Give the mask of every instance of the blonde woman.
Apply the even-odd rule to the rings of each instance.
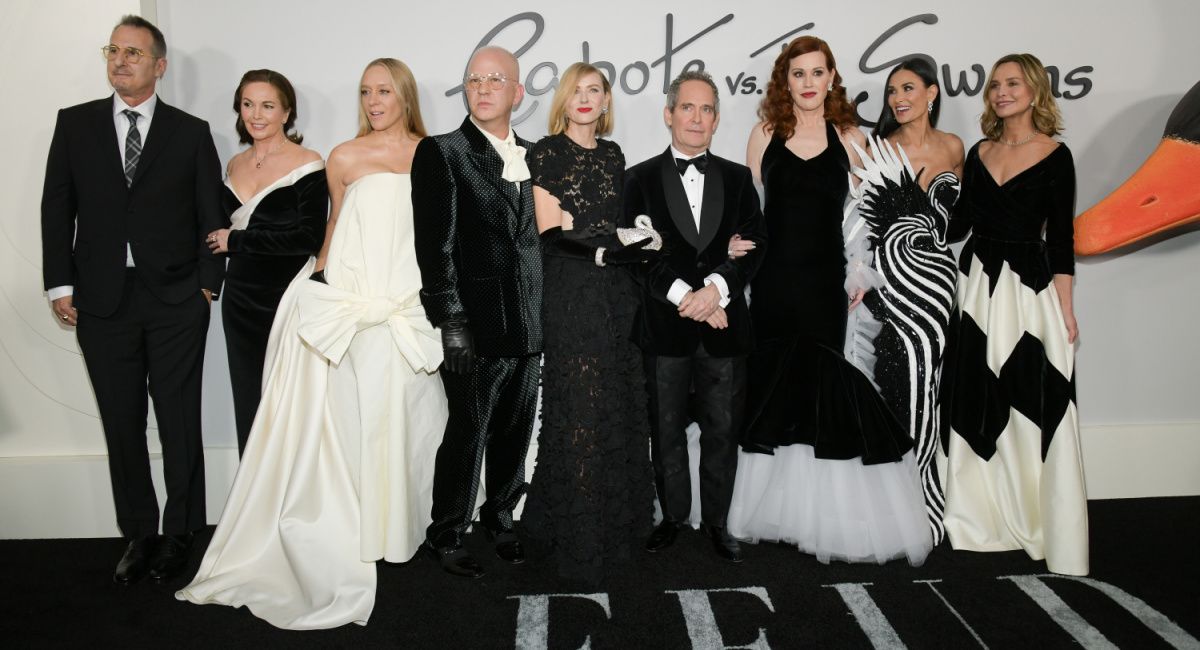
[[[960,201],[950,228],[952,238],[973,231],[960,256],[956,311],[952,317],[942,385],[944,447],[947,454],[945,527],[953,548],[978,551],[1025,550],[1033,559],[1046,559],[1049,571],[1074,575],[1089,573],[1087,512],[1075,395],[1073,349],[1078,329],[1072,306],[1075,175],[1071,151],[1054,137],[1062,131],[1062,120],[1054,100],[1046,70],[1033,54],[1012,54],[999,59],[989,75],[981,124],[985,137],[966,156]]]
[[[642,355],[629,339],[636,305],[635,283],[630,270],[655,254],[639,245],[623,247],[616,238],[626,162],[619,146],[601,137],[612,132],[614,116],[610,83],[596,67],[576,62],[564,72],[550,107],[549,135],[533,146],[530,156],[536,218],[544,250],[543,328],[545,337],[542,407],[537,461],[522,519],[531,536],[553,551],[560,575],[598,583],[614,560],[626,559],[652,525],[653,479],[648,456],[649,437]]]

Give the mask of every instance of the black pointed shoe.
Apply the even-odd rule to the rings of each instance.
[[[703,525],[704,531],[712,542],[713,547],[718,556],[727,561],[733,563],[740,563],[744,560],[739,542],[729,534],[728,530],[724,527]]]
[[[439,562],[444,571],[456,576],[474,578],[479,578],[486,575],[482,565],[476,560],[461,546],[453,547],[435,547],[427,540],[422,547]]]
[[[647,539],[645,546],[647,551],[653,553],[665,549],[673,544],[679,531],[683,524],[670,520],[664,520],[654,529]]]
[[[151,535],[132,540],[128,543],[127,547],[114,572],[113,579],[116,584],[129,585],[136,582],[146,575],[150,567],[151,558],[155,553],[158,540],[158,535]]]
[[[149,577],[156,582],[167,582],[178,576],[187,564],[193,535],[190,533],[185,535],[165,535],[161,537],[158,547],[150,562]]]
[[[525,554],[523,546],[520,540],[514,532],[510,531],[498,532],[484,526],[485,535],[489,541],[493,543],[496,555],[502,560],[511,564],[521,564],[525,562]]]

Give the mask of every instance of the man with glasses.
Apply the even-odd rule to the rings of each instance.
[[[219,205],[220,167],[208,124],[158,100],[154,88],[167,69],[166,43],[160,29],[138,16],[124,16],[102,49],[113,96],[60,110],[50,148],[42,198],[43,275],[55,317],[65,326],[74,326],[96,398],[107,446],[117,523],[128,544],[112,578],[120,584],[131,584],[147,574],[158,582],[172,579],[185,566],[192,533],[206,524],[203,451],[200,427],[201,373],[210,306],[224,277],[224,260],[213,256],[203,241],[205,234],[229,224]],[[161,444],[167,501],[160,520],[147,445],[147,387],[153,400]]]
[[[445,358],[441,373],[449,404],[449,421],[436,457],[433,491],[432,523],[427,531],[427,545],[449,574],[480,578],[484,568],[463,549],[462,538],[473,517],[482,464],[486,456],[485,499],[479,518],[500,559],[517,565],[524,561],[523,547],[513,532],[513,510],[525,489],[524,466],[535,413],[542,335],[541,328],[542,266],[530,176],[525,157],[529,143],[517,137],[510,127],[511,111],[524,95],[516,57],[502,48],[485,47],[472,54],[463,83],[470,114],[456,131],[424,139],[417,147],[412,168],[412,194],[417,257],[423,279],[422,300],[429,321],[441,329]]]

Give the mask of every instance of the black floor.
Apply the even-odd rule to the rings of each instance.
[[[598,589],[558,581],[548,561],[534,561],[519,567],[502,566],[482,540],[471,534],[468,545],[485,561],[490,573],[478,582],[447,576],[424,555],[405,565],[380,564],[377,603],[369,625],[314,632],[286,632],[275,629],[243,609],[180,603],[173,598],[174,585],[143,583],[123,588],[111,583],[111,572],[124,546],[117,539],[0,541],[0,643],[5,647],[200,647],[581,648],[709,648],[746,646],[847,648],[906,645],[912,648],[1055,648],[1059,647],[1200,648],[1200,497],[1091,502],[1092,574],[1083,580],[1048,575],[1045,566],[1018,552],[979,554],[939,547],[920,569],[896,562],[886,566],[824,565],[787,547],[768,544],[747,547],[748,560],[740,567],[720,563],[698,533],[682,535],[674,547],[656,556],[644,554]]]

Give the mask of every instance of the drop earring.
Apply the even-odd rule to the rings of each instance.
[[[933,101],[929,101],[927,104],[927,112],[931,113],[933,109]]]
[[[828,92],[832,92],[834,87],[833,83],[832,82],[828,85],[827,90]]]
[[[603,106],[601,109],[601,114],[604,115],[608,114],[609,110],[607,106]]]

